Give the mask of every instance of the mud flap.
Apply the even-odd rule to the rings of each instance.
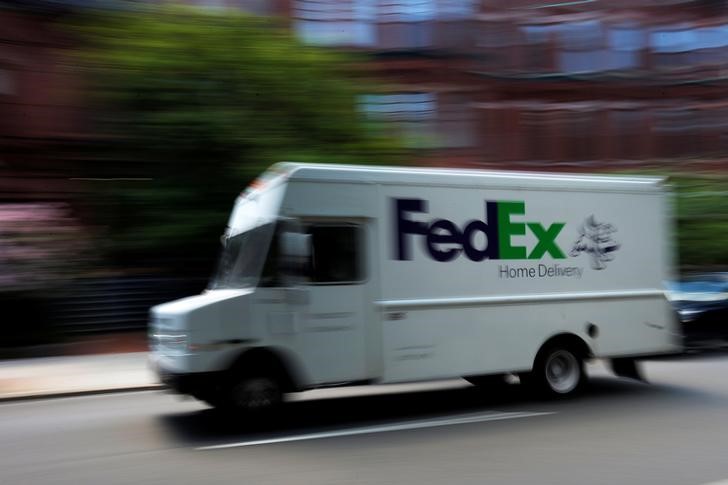
[[[610,366],[614,374],[618,376],[634,379],[643,382],[647,383],[647,380],[641,372],[641,367],[635,359],[627,358],[610,359]]]

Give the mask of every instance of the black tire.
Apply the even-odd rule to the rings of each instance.
[[[575,395],[583,389],[587,379],[582,354],[567,346],[555,345],[543,348],[536,357],[532,372],[520,375],[521,382],[535,390],[539,395],[550,398],[563,398]]]
[[[231,378],[225,387],[222,400],[213,402],[216,406],[228,410],[253,415],[267,414],[276,410],[283,404],[283,389],[279,378],[263,374],[249,374]]]

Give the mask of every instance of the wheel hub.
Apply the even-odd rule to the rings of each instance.
[[[559,350],[550,355],[545,365],[546,375],[546,379],[550,387],[556,392],[562,394],[570,392],[576,388],[580,379],[581,368],[577,359],[572,353],[564,350]]]

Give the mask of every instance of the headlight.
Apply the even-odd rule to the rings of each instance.
[[[168,352],[187,352],[189,344],[189,339],[187,334],[183,333],[154,333],[152,336],[153,347],[155,351]]]

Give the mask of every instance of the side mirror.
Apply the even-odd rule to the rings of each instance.
[[[311,254],[311,235],[294,232],[283,232],[281,239],[281,252],[285,258],[308,260]]]

